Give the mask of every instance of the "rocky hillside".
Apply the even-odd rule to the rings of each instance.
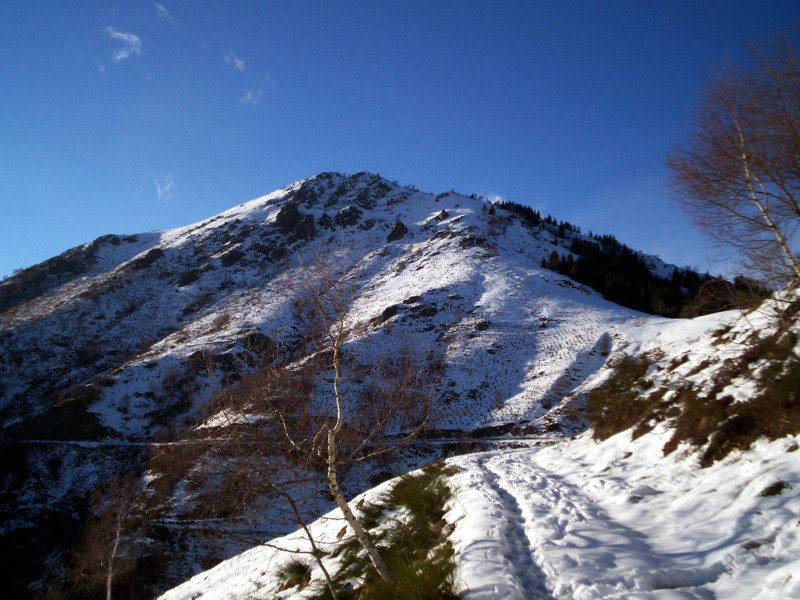
[[[15,573],[21,590],[42,575],[29,567],[31,555],[65,570],[56,550],[69,548],[83,523],[90,492],[118,473],[148,473],[149,491],[160,508],[158,543],[172,549],[180,537],[186,560],[147,584],[157,588],[242,547],[237,540],[212,552],[175,520],[200,500],[185,488],[197,456],[168,478],[157,469],[180,462],[169,454],[198,428],[215,420],[207,401],[218,392],[274,357],[303,362],[309,340],[291,290],[299,272],[309,263],[324,264],[333,277],[353,282],[346,315],[349,351],[376,358],[409,354],[437,365],[435,426],[440,435],[482,437],[510,432],[531,436],[572,434],[586,428],[579,388],[601,368],[609,355],[625,349],[653,325],[667,321],[612,304],[590,288],[545,267],[550,256],[570,256],[571,249],[595,242],[576,228],[492,206],[480,198],[450,193],[431,195],[364,173],[352,176],[324,172],[185,228],[144,234],[105,236],[0,282],[0,418],[5,461],[2,484],[4,544],[21,549],[2,566]],[[677,271],[653,257],[641,257],[654,274],[666,277]],[[371,470],[352,478],[351,493],[367,488]],[[271,534],[292,529],[273,519]]]
[[[575,391],[584,391],[592,427],[584,433],[533,448],[517,447],[464,454],[369,490],[351,502],[383,546],[399,578],[393,589],[408,587],[431,598],[592,600],[597,598],[790,600],[800,595],[800,472],[796,460],[800,442],[800,344],[800,303],[796,292],[784,291],[752,311],[724,313],[693,320],[654,321],[625,330],[633,343],[609,356],[604,365]],[[301,531],[261,544],[198,575],[162,596],[163,600],[219,600],[233,598],[311,599],[329,597],[319,564],[292,552],[310,550],[306,532]],[[309,526],[317,545],[326,549],[322,560],[341,594],[356,598],[402,598],[374,583],[351,546],[352,535],[335,510]],[[409,489],[417,496],[430,497],[426,507],[410,498]],[[424,509],[429,528],[415,523]],[[430,540],[422,550],[408,538]]]

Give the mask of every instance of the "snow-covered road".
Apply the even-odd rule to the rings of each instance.
[[[631,444],[628,434],[600,446],[588,439],[537,450],[526,449],[466,456],[455,460],[463,471],[455,477],[457,492],[451,518],[457,526],[453,536],[459,557],[459,572],[465,600],[507,598],[516,600],[626,598],[645,599],[800,598],[799,553],[785,553],[788,546],[800,549],[800,499],[796,489],[772,498],[759,495],[769,481],[792,475],[791,456],[775,444],[763,446],[764,453],[754,460],[765,470],[757,473],[750,457],[699,471],[692,461],[654,460],[662,445],[658,435]],[[751,468],[758,483],[741,490],[741,484],[731,485],[732,473]]]

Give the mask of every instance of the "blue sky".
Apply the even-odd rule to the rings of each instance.
[[[2,3],[0,17],[0,277],[107,233],[134,233],[189,224],[320,171],[370,171],[433,193],[449,190],[498,196],[530,205],[595,232],[614,234],[623,242],[677,264],[708,267],[701,239],[667,198],[664,155],[684,134],[705,78],[727,61],[744,62],[747,38],[768,35],[800,19],[800,2],[587,1],[583,2],[355,2],[53,1]]]

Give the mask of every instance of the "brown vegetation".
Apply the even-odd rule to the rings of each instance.
[[[773,334],[763,337],[754,336],[738,356],[716,364],[704,360],[689,376],[708,370],[710,374],[705,386],[697,386],[685,381],[679,390],[658,387],[651,389],[644,376],[653,361],[652,357],[627,358],[617,366],[614,375],[603,384],[588,394],[587,410],[592,423],[594,439],[602,440],[631,427],[634,438],[652,429],[657,422],[670,421],[673,434],[664,447],[665,455],[675,451],[683,441],[701,449],[700,462],[704,467],[724,458],[735,449],[748,449],[760,436],[771,440],[800,433],[800,357],[796,352],[798,339],[790,320],[786,319]],[[756,390],[750,399],[737,401],[724,391],[738,378],[751,379],[756,383]],[[675,369],[686,361],[674,359],[666,368]],[[798,308],[796,303],[790,307],[793,314]]]

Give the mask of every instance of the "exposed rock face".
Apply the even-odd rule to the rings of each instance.
[[[296,203],[291,201],[283,205],[275,217],[274,225],[284,234],[289,233],[296,226],[300,219],[301,214]]]
[[[356,225],[359,221],[363,213],[357,206],[348,206],[341,209],[334,218],[334,222],[341,227],[346,227]]]
[[[402,222],[398,221],[395,224],[387,237],[387,242],[389,243],[401,239],[408,233],[408,229]]]
[[[315,233],[315,221],[312,214],[304,214],[298,208],[298,204],[294,200],[284,204],[276,216],[274,224],[281,232],[289,235],[287,240],[289,243],[301,240],[309,240],[313,238]],[[311,195],[313,190],[305,192],[306,196]]]

